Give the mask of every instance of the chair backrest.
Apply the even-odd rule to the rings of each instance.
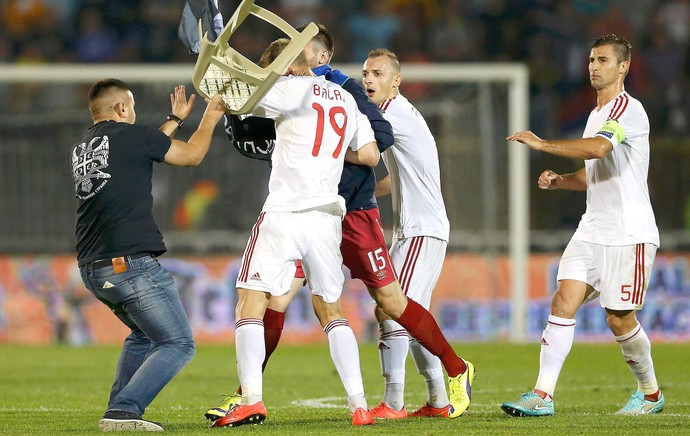
[[[243,0],[215,41],[209,41],[206,35],[200,36],[201,45],[194,71],[192,82],[199,94],[209,98],[220,93],[226,107],[226,112],[233,114],[248,114],[272,86],[287,70],[290,65],[314,36],[318,33],[318,26],[311,22],[301,33],[276,14],[254,4],[254,0]],[[291,42],[269,66],[263,68],[251,61],[230,46],[228,42],[231,36],[249,15],[253,15],[275,26],[287,35]]]

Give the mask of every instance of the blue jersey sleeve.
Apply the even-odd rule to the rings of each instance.
[[[395,143],[391,125],[384,117],[376,105],[370,101],[364,90],[360,84],[354,80],[348,80],[341,86],[354,97],[358,107],[361,112],[366,115],[370,122],[375,135],[379,151],[383,152]]]

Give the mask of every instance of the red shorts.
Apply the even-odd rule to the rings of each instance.
[[[303,269],[302,266],[302,262],[301,260],[297,260],[296,263],[296,269],[294,277],[297,278],[305,278],[305,274]]]
[[[347,211],[342,224],[342,237],[341,250],[344,265],[350,269],[351,277],[361,279],[368,288],[378,289],[395,281],[396,277],[393,264],[390,258],[383,233],[378,207],[367,210]]]

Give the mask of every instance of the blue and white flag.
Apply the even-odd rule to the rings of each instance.
[[[178,30],[179,37],[192,55],[198,55],[200,49],[199,22],[201,22],[202,35],[206,33],[209,40],[214,41],[218,36],[224,27],[223,18],[219,9],[217,0],[186,0]]]

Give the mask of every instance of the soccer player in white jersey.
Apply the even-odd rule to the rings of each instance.
[[[621,348],[624,359],[637,381],[637,390],[616,414],[637,415],[661,412],[664,406],[664,397],[659,389],[655,375],[649,339],[636,317],[636,311],[642,308],[659,240],[659,236],[648,192],[647,179],[650,156],[649,121],[642,104],[624,91],[624,80],[629,70],[631,58],[631,47],[627,40],[615,35],[606,35],[597,39],[592,46],[589,58],[589,76],[591,84],[597,93],[597,104],[589,116],[582,139],[546,141],[529,131],[516,133],[506,139],[527,144],[532,149],[560,156],[585,160],[585,167],[573,173],[560,175],[550,170],[543,171],[538,180],[538,187],[546,190],[563,189],[587,192],[586,210],[560,261],[557,289],[552,298],[550,315],[541,340],[540,369],[534,390],[521,396],[517,401],[504,403],[501,408],[512,416],[546,416],[554,414],[553,397],[559,373],[573,343],[576,313],[582,304],[597,297],[606,314],[607,322]]]
[[[377,183],[376,196],[392,194],[394,222],[392,243],[390,254],[403,292],[426,309],[430,307],[432,293],[441,272],[449,238],[449,224],[441,191],[438,153],[435,141],[424,119],[414,107],[399,91],[401,69],[396,55],[387,49],[377,49],[370,52],[363,66],[363,86],[371,100],[377,105],[393,128],[394,144],[382,154],[389,175]],[[385,379],[383,401],[371,411],[375,418],[402,418],[406,416],[404,401],[405,362],[409,350],[411,352],[420,374],[424,377],[427,389],[427,403],[410,416],[453,417],[445,384],[440,360],[412,338],[402,326],[377,307],[375,313],[379,326],[379,349],[382,372]],[[467,390],[471,398],[471,386],[474,376],[474,366],[465,361],[468,371]]]
[[[349,269],[351,277],[361,279],[380,309],[405,328],[410,336],[414,338],[434,355],[438,356],[448,376],[450,403],[434,408],[424,406],[418,415],[457,418],[467,410],[471,402],[470,365],[457,355],[446,339],[429,311],[405,295],[396,276],[393,264],[387,249],[374,192],[376,188],[375,174],[372,167],[353,164],[346,161],[339,186],[339,194],[345,199],[347,212],[343,221],[341,251],[344,265]],[[384,119],[377,106],[372,103],[360,85],[328,65],[333,55],[334,45],[332,35],[323,25],[319,25],[319,32],[303,50],[313,71],[316,75],[325,75],[326,79],[339,84],[354,97],[360,110],[368,117],[381,152],[393,145],[394,139],[390,123]],[[267,360],[278,343],[285,311],[294,294],[294,290],[281,297],[272,297],[263,318]],[[241,399],[240,389],[233,394],[226,397],[219,406],[207,408],[205,416],[212,421],[224,417]],[[263,141],[270,133],[275,138],[275,128],[272,124],[268,133],[255,124],[253,129],[246,125],[232,128],[240,131],[253,141]],[[396,418],[407,418],[406,409],[396,411]],[[353,423],[357,416],[353,414]]]
[[[347,392],[354,425],[373,424],[365,399],[356,339],[340,309],[339,300],[344,282],[340,249],[342,216],[346,213],[344,199],[337,194],[346,153],[349,161],[364,165],[376,165],[380,157],[369,121],[358,109],[353,98],[338,85],[312,74],[303,51],[288,70],[287,77],[281,78],[253,110],[252,115],[273,119],[276,123],[276,142],[272,157],[272,170],[269,181],[269,193],[245,250],[237,282],[236,335],[237,368],[242,391],[241,404],[213,423],[213,427],[234,426],[263,422],[267,414],[262,398],[262,365],[265,353],[262,317],[271,296],[286,295],[295,275],[296,261],[301,260],[316,305],[322,306],[320,321],[328,335],[332,358]],[[288,39],[280,39],[273,42],[262,55],[262,64],[270,64],[289,43]]]

